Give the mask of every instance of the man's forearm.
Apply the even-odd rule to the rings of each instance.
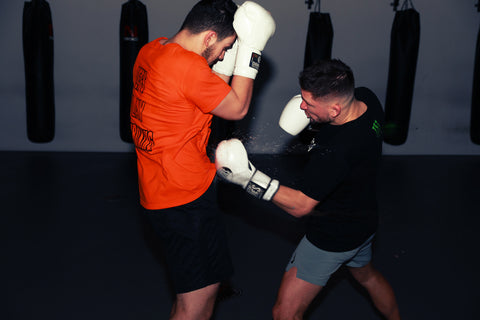
[[[291,215],[298,218],[302,217],[310,213],[319,202],[318,201],[307,196],[301,191],[281,185],[272,200],[273,203]]]

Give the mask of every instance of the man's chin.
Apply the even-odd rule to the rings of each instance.
[[[316,119],[310,118],[310,124],[314,125],[318,124],[318,125],[330,123],[332,121],[325,119]]]

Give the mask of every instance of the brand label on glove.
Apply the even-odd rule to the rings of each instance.
[[[254,52],[252,52],[252,56],[251,57],[249,66],[254,69],[258,70],[260,65],[261,59],[261,55]]]
[[[262,198],[266,190],[257,184],[251,181],[250,181],[245,189],[247,193],[248,193],[253,196],[260,199]]]

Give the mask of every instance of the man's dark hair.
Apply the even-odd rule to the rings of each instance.
[[[186,17],[181,27],[181,30],[185,29],[190,31],[191,33],[196,34],[209,30],[211,30],[217,33],[218,40],[222,40],[235,34],[235,31],[233,27],[233,21],[237,6],[232,0],[201,0],[193,7]]]
[[[315,99],[318,98],[330,96],[338,96],[342,97],[353,96],[355,86],[353,72],[345,63],[337,59],[333,59],[331,60],[321,60],[303,70],[300,74],[299,81],[301,89],[310,92]]]

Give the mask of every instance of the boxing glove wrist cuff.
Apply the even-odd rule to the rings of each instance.
[[[231,66],[225,64],[224,61],[220,61],[213,65],[212,70],[220,74],[222,74],[228,76],[232,76],[233,70],[233,66],[229,67]]]
[[[256,170],[252,177],[248,183],[245,187],[246,192],[255,197],[263,200],[270,201],[273,197],[277,191],[279,187],[279,181],[271,178],[262,172],[257,170]]]
[[[259,69],[261,60],[261,51],[257,49],[247,46],[239,44],[238,49],[236,60],[235,69],[234,67],[233,75],[237,75],[253,79],[255,79]]]
[[[213,65],[212,70],[220,74],[222,74],[228,76],[232,76],[235,65],[236,58],[238,49],[238,45],[236,40],[231,48],[226,51],[224,55],[223,61],[219,61]]]

